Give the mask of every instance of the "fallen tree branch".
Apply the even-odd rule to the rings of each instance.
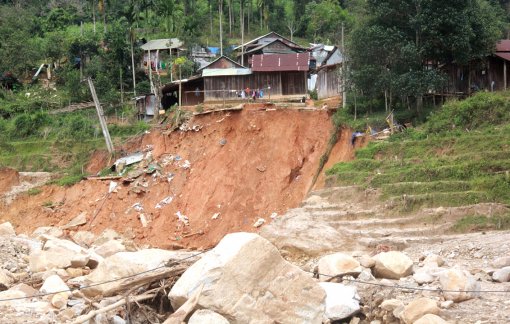
[[[125,305],[129,299],[130,302],[136,301],[140,301],[152,298],[156,296],[157,295],[151,294],[144,294],[146,295],[142,295],[131,297],[125,298],[113,304],[103,308],[96,310],[90,312],[86,315],[79,316],[73,323],[74,324],[81,324],[86,322],[94,317],[99,314],[107,312],[121,306]]]
[[[174,313],[168,318],[167,319],[163,324],[181,324],[189,313],[195,308],[199,300],[199,298],[205,284],[204,281],[197,290],[190,299],[189,299]]]

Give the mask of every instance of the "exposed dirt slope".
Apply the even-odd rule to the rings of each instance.
[[[271,213],[283,214],[287,209],[297,207],[306,195],[321,158],[325,151],[332,127],[326,110],[279,109],[266,111],[264,105],[247,105],[243,111],[219,112],[194,117],[189,124],[202,126],[202,130],[165,134],[165,129],[154,130],[134,140],[125,143],[122,150],[131,153],[153,145],[152,155],[158,162],[169,156],[178,156],[182,159],[166,165],[161,172],[164,177],[142,176],[149,192],[142,194],[129,193],[130,184],[122,184],[117,193],[112,193],[95,220],[91,229],[96,235],[108,227],[122,233],[131,228],[136,236],[135,241],[160,246],[177,243],[185,247],[207,248],[215,245],[225,234],[239,231],[252,232],[258,230],[252,226],[259,217],[269,222]],[[9,206],[4,206],[0,215],[3,221],[11,221],[18,233],[25,232],[30,233],[39,226],[63,226],[80,213],[86,211],[89,222],[99,209],[108,190],[111,181],[86,180],[70,188],[53,186],[44,188],[43,193],[33,196],[22,195]],[[101,151],[94,155],[88,168],[95,173],[107,165],[109,157]],[[153,221],[143,229],[139,218],[142,212]],[[185,227],[174,213],[178,212],[188,217],[190,225]],[[168,197],[173,197],[172,202],[160,208],[156,208],[157,203]],[[143,212],[129,208],[136,203],[142,203]],[[184,235],[202,231],[206,234],[185,238]],[[350,141],[350,135],[342,133],[341,142]],[[42,203],[54,202],[54,208],[45,208]],[[188,170],[182,167],[186,159],[192,165]],[[73,230],[88,230],[90,226],[84,225]],[[217,219],[211,219],[215,213],[221,213]],[[351,145],[343,144],[342,149]]]

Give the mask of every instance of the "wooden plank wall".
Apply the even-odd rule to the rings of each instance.
[[[504,64],[505,60],[498,57],[491,57],[485,61],[479,60],[472,63],[470,75],[471,75],[471,86],[477,86],[479,90],[484,90],[491,91],[491,85],[494,80],[493,91],[497,91],[504,90]],[[468,77],[469,73],[469,66],[453,66],[443,70],[448,76],[448,80],[444,89],[444,93],[452,94],[459,93],[467,94],[472,92],[469,88],[469,81]],[[510,62],[507,62],[507,89],[510,84]]]
[[[238,99],[235,91],[240,91],[248,88],[251,90],[260,90],[265,89],[269,86],[271,87],[271,95],[281,95],[282,91],[281,86],[281,76],[280,72],[256,72],[250,75],[226,76],[222,76],[204,77],[205,96],[205,100],[223,100],[223,92],[218,90],[235,90],[232,92],[225,92],[225,99],[228,100]],[[263,90],[266,97],[269,91]]]
[[[317,78],[317,85],[318,99],[322,99],[336,96],[341,95],[341,81],[340,70],[338,65],[335,66],[322,68],[318,73]]]

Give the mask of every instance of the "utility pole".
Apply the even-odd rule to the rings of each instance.
[[[343,73],[342,82],[343,82],[342,87],[342,106],[344,110],[346,107],[346,75],[345,71],[346,61],[345,49],[344,32],[344,22],[342,22],[342,75]]]
[[[104,116],[104,113],[102,108],[97,97],[93,83],[91,78],[89,76],[87,80],[91,91],[91,92],[96,108],[98,116],[106,143],[108,151],[111,153],[114,152],[114,149],[106,123]]]

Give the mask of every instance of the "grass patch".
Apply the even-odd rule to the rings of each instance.
[[[475,215],[473,214],[457,220],[451,227],[451,230],[464,233],[470,231],[493,230],[506,230],[510,229],[510,214],[500,215],[496,214],[491,217],[484,215]]]
[[[30,195],[36,195],[42,192],[44,190],[40,189],[33,189],[26,191],[25,194]]]
[[[48,207],[53,205],[53,202],[51,201],[47,202],[45,202],[43,203],[45,207]]]

